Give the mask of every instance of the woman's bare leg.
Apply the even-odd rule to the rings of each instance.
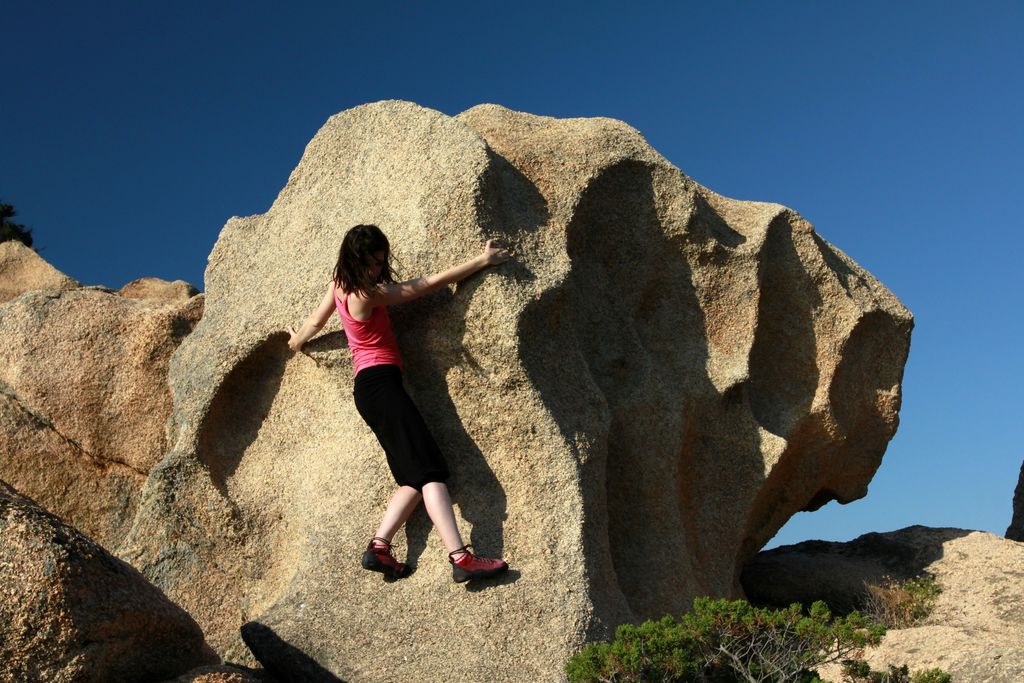
[[[429,482],[423,486],[422,496],[429,516],[449,553],[455,553],[453,559],[459,559],[464,553],[458,553],[464,544],[456,522],[449,492],[446,484],[439,482]]]
[[[386,539],[389,543],[397,531],[409,518],[422,499],[420,492],[409,486],[400,486],[393,495],[375,535],[376,537]]]

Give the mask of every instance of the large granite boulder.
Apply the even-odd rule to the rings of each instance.
[[[31,291],[0,305],[0,477],[111,550],[122,541],[133,519],[142,486],[150,470],[167,451],[167,421],[172,407],[167,375],[170,356],[202,315],[203,297],[174,283],[165,283],[176,290],[143,297],[137,287],[131,297],[99,287]],[[151,293],[160,289],[149,283]]]
[[[1014,492],[1012,518],[1005,534],[1006,538],[1017,541],[1024,541],[1024,464],[1022,464],[1017,485]]]
[[[842,609],[862,603],[865,582],[878,584],[884,575],[901,580],[922,575],[932,576],[941,588],[933,612],[918,626],[889,630],[879,646],[868,650],[865,657],[875,669],[883,670],[890,664],[906,664],[913,670],[938,667],[951,673],[954,681],[977,683],[1018,683],[1024,679],[1024,588],[1020,582],[1024,572],[1024,545],[985,532],[915,526],[893,532],[867,534],[847,543],[811,541],[760,553],[743,571],[743,585],[751,599],[780,605],[824,599]],[[838,666],[819,672],[828,680],[839,680]]]
[[[217,663],[218,657],[204,642],[202,631],[192,618],[130,566],[109,554],[100,546],[0,480],[0,681],[13,683],[26,681],[147,683],[168,679],[204,664]]]
[[[72,278],[59,271],[39,256],[34,250],[15,240],[0,242],[0,303],[6,302],[28,291],[43,289],[75,289],[80,284]]]
[[[228,220],[208,260],[205,317],[171,359],[173,403],[171,450],[149,478],[124,555],[200,620],[213,645],[229,660],[244,661],[238,626],[248,621],[321,669],[345,680],[551,680],[587,637],[607,636],[616,624],[684,610],[697,594],[738,595],[738,569],[797,511],[862,497],[897,426],[901,379],[912,326],[911,314],[879,282],[819,236],[808,222],[783,205],[729,200],[698,185],[660,155],[631,127],[608,118],[556,120],[483,104],[453,118],[410,103],[389,101],[353,108],[327,120],[267,214]],[[405,553],[419,568],[410,578],[390,584],[359,568],[358,560],[393,488],[383,456],[351,402],[352,365],[336,319],[297,356],[288,352],[284,327],[300,322],[322,297],[345,230],[366,221],[384,228],[405,277],[435,271],[476,254],[486,237],[504,238],[516,259],[391,313],[406,363],[406,382],[450,461],[456,514],[478,552],[509,558],[513,569],[505,579],[468,589],[452,584],[442,544],[423,516],[414,517],[405,534]]]

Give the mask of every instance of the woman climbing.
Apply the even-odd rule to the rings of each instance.
[[[509,260],[509,251],[489,239],[480,255],[437,274],[396,283],[391,268],[389,241],[375,225],[358,225],[349,230],[343,238],[334,272],[320,305],[311,313],[297,332],[289,326],[289,347],[296,352],[326,324],[333,310],[337,309],[352,354],[355,374],[353,396],[358,412],[378,438],[398,488],[392,496],[380,524],[362,557],[362,567],[398,579],[409,575],[413,567],[395,560],[391,540],[422,500],[448,552],[455,582],[492,576],[508,569],[504,560],[484,558],[471,553],[458,528],[446,482],[450,471],[420,413],[402,386],[402,361],[387,312],[387,306],[411,301],[467,277],[484,268]]]

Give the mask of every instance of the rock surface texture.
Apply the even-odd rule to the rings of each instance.
[[[0,480],[0,681],[14,683],[29,681],[96,683],[112,681],[148,683],[168,679],[201,665],[219,661],[204,641],[202,632],[193,619],[169,600],[132,567],[110,555],[101,547]]]
[[[281,683],[276,679],[272,678],[260,671],[239,668],[226,665],[216,665],[197,668],[164,683]]]
[[[1013,512],[1011,522],[1005,534],[1006,538],[1017,541],[1024,541],[1024,464],[1022,464],[1017,485],[1013,497]]]
[[[0,243],[0,303],[13,299],[25,292],[42,289],[73,289],[79,286],[78,282],[56,269],[39,256],[35,251],[18,241],[11,240]]]
[[[167,421],[171,411],[171,396],[166,379],[171,354],[201,317],[203,298],[175,283],[149,284],[150,298],[132,297],[96,287],[32,291],[0,305],[0,477],[109,549],[115,548],[125,536],[135,514],[139,494],[149,471],[167,451]]]
[[[891,533],[868,534],[848,543],[812,541],[762,552],[743,572],[743,585],[751,599],[783,604],[821,599],[835,602],[841,608],[856,604],[862,599],[864,581],[877,582],[883,575],[903,579],[930,573],[942,589],[932,614],[916,627],[889,630],[880,646],[869,650],[866,657],[874,669],[883,670],[889,664],[907,664],[912,671],[937,667],[952,673],[953,680],[974,683],[1018,683],[1024,680],[1024,545],[985,532],[915,526]],[[838,669],[820,672],[826,680],[840,680]]]
[[[205,317],[171,359],[172,449],[150,476],[124,555],[195,616],[225,659],[244,661],[238,626],[250,621],[334,676],[350,681],[447,680],[454,674],[473,680],[553,680],[587,637],[606,636],[616,624],[682,610],[699,594],[738,594],[738,569],[797,511],[862,497],[896,426],[913,318],[895,296],[783,205],[730,200],[701,187],[652,149],[637,131],[614,119],[549,119],[482,104],[454,118],[410,103],[390,101],[357,107],[327,120],[267,214],[229,220],[208,259]],[[394,486],[379,446],[352,406],[352,364],[336,319],[297,356],[288,352],[284,327],[301,321],[323,296],[345,230],[365,221],[382,226],[406,278],[436,271],[477,254],[486,237],[504,238],[516,259],[390,313],[406,363],[406,383],[447,456],[459,523],[479,553],[508,558],[513,570],[502,579],[468,588],[452,583],[444,549],[422,514],[410,520],[401,551],[419,568],[409,579],[387,584],[357,564]]]

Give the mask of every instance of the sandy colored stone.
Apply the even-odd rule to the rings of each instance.
[[[528,681],[559,679],[566,658],[589,638],[606,637],[617,624],[680,611],[699,594],[737,595],[739,569],[796,511],[861,498],[897,425],[901,382],[913,319],[896,298],[786,206],[729,200],[698,185],[653,150],[635,129],[609,118],[554,120],[483,104],[453,118],[411,103],[388,101],[358,107],[333,116],[317,134],[267,214],[228,220],[208,260],[205,317],[171,359],[173,403],[171,451],[150,476],[124,555],[194,615],[225,659],[244,661],[238,628],[248,621],[262,626],[333,674],[347,681],[449,680],[454,663],[467,680]],[[407,580],[387,584],[357,564],[393,487],[382,452],[351,403],[352,365],[336,318],[299,355],[289,353],[283,328],[299,323],[322,297],[344,231],[362,221],[384,228],[405,277],[434,272],[477,254],[486,237],[503,237],[517,255],[513,261],[390,312],[406,364],[406,383],[448,458],[459,524],[479,553],[508,558],[513,570],[501,580],[472,587],[453,585],[443,546],[422,514],[412,519],[398,551],[419,567]]]
[[[915,526],[893,532],[866,535],[848,543],[806,542],[761,553],[743,573],[743,584],[752,599],[763,599],[766,594],[779,604],[840,597],[840,606],[862,599],[864,581],[876,582],[885,575],[901,579],[930,574],[942,589],[932,614],[916,627],[889,630],[879,647],[869,649],[865,656],[875,670],[883,670],[890,664],[907,664],[912,671],[937,667],[949,672],[958,683],[1018,683],[1024,679],[1024,544],[979,531]],[[830,667],[819,672],[828,680],[840,681],[839,667]]]
[[[1013,510],[1011,522],[1005,534],[1006,538],[1017,541],[1024,541],[1024,464],[1022,464],[1017,484],[1013,498]]]
[[[109,554],[100,546],[0,480],[0,682],[22,683],[26,681],[147,683],[172,677],[195,667],[218,661],[216,655],[205,645],[199,625],[133,568]]]
[[[38,255],[35,251],[16,240],[0,242],[0,303],[16,298],[25,292],[44,289],[51,290],[73,289],[78,287],[79,283],[55,268]]]
[[[38,501],[60,511],[63,516],[104,547],[113,548],[126,534],[134,515],[145,476],[133,469],[122,464],[93,457],[74,441],[58,432],[48,418],[29,409],[0,382],[0,474],[21,490],[32,493]]]
[[[119,291],[121,295],[129,298],[162,300],[168,302],[184,303],[200,292],[194,286],[182,280],[168,281],[153,277],[144,277],[132,281],[123,286]]]
[[[202,315],[202,297],[132,299],[102,288],[33,291],[0,305],[0,476],[111,550],[123,539],[134,516],[138,495],[150,469],[163,457],[167,447],[167,422],[172,405],[166,376],[170,355]]]

